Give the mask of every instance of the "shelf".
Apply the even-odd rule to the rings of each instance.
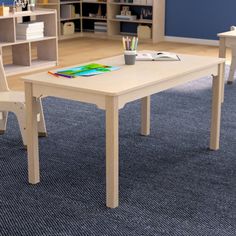
[[[92,20],[96,20],[107,21],[107,18],[91,17],[85,16],[81,17],[84,19]]]
[[[7,76],[15,75],[17,74],[30,72],[41,69],[53,67],[57,65],[57,63],[56,61],[52,61],[36,60],[32,60],[31,65],[32,66],[24,66],[12,64],[4,65],[4,69]]]
[[[107,2],[88,2],[82,1],[82,3],[91,4],[107,4]]]
[[[122,22],[137,23],[152,24],[152,20],[144,19],[131,20],[119,19],[109,19],[109,21]]]
[[[0,42],[0,47],[5,47],[14,45],[27,43],[32,42],[44,41],[45,40],[57,39],[56,35],[55,37],[45,37],[36,39],[26,40],[17,40],[14,42]]]
[[[56,66],[57,64],[57,62],[55,61],[48,61],[50,60],[46,61],[46,60],[35,59],[33,60],[32,60],[31,64],[30,69],[34,69],[35,66],[37,68],[41,67],[46,68],[44,67],[49,67]]]
[[[60,21],[64,21],[73,20],[77,20],[82,18],[80,17],[72,17],[70,18],[66,18],[60,19]]]
[[[146,7],[144,6],[151,7],[154,5],[146,4],[142,4],[128,3],[122,3],[110,2],[111,5],[120,5],[135,6],[142,6]]]
[[[124,32],[120,32],[120,35],[118,36],[137,36],[137,33]]]
[[[27,16],[33,16],[46,15],[55,14],[55,10],[51,9],[47,9],[47,10],[40,9],[40,10],[31,11],[27,11],[17,12],[13,14],[14,13],[9,13],[9,15],[5,16],[0,16],[0,20],[2,19],[11,18],[15,18]]]
[[[37,5],[42,6],[51,6],[58,5],[58,3],[37,3]]]
[[[76,1],[61,1],[60,3],[61,5],[70,4],[80,4],[81,2],[82,1],[78,1],[74,0]]]
[[[46,35],[45,37],[36,39],[26,40],[16,40],[15,44],[17,44],[29,42],[33,42],[44,41],[48,40],[57,39],[57,37],[55,36],[47,37]]]

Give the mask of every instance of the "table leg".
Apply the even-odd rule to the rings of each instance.
[[[25,85],[26,108],[27,116],[26,130],[27,136],[27,142],[28,162],[28,177],[29,183],[34,184],[40,182],[39,163],[38,141],[37,118],[37,102],[35,97],[33,97],[33,93],[32,84],[26,82]]]
[[[119,118],[118,97],[107,97],[106,100],[106,203],[107,207],[112,208],[118,207],[119,203]]]
[[[211,128],[210,145],[210,149],[213,150],[217,150],[219,149],[220,131],[221,110],[222,93],[221,88],[222,90],[222,84],[224,80],[222,70],[223,72],[224,63],[222,63],[222,64],[218,66],[218,75],[214,77],[213,76],[212,95],[212,109]]]
[[[141,104],[141,135],[149,135],[150,133],[150,96],[148,96],[143,98],[142,97]]]
[[[222,58],[226,58],[226,38],[220,38],[219,47],[219,57]],[[225,79],[223,79],[222,88],[222,104],[224,101],[224,91],[225,83]],[[222,72],[224,77],[225,75],[225,62],[223,65],[223,70]]]
[[[4,134],[6,130],[7,121],[8,117],[8,112],[4,111],[0,111],[0,135]]]
[[[227,83],[230,84],[232,84],[234,80],[234,76],[236,68],[236,47],[235,45],[231,47],[231,51],[232,55],[231,59],[231,63],[229,75]]]

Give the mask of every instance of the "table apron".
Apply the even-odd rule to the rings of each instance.
[[[92,93],[88,92],[84,92],[78,91],[71,89],[56,87],[54,87],[46,85],[33,84],[33,96],[39,98],[37,97],[48,96],[52,96],[67,99],[83,102],[87,103],[94,104],[99,108],[101,109],[105,109],[105,108],[106,102],[105,104],[106,97],[105,95]]]
[[[226,47],[235,47],[236,45],[236,38],[225,38],[226,42],[225,45],[226,43]]]
[[[33,97],[51,96],[83,102],[87,103],[94,104],[99,108],[105,110],[106,108],[106,98],[111,97],[118,97],[118,107],[119,109],[123,108],[126,103],[134,101],[147,96],[178,86],[182,84],[202,78],[206,76],[212,75],[217,76],[218,74],[218,64],[211,67],[200,71],[192,72],[183,76],[175,77],[171,79],[158,82],[149,86],[147,86],[119,95],[115,96],[111,96],[89,92],[84,92],[65,88],[55,87],[48,85],[33,84]]]
[[[210,75],[217,76],[218,74],[218,65],[215,65],[211,67],[210,68],[195,72],[192,72],[183,76],[176,77],[172,78],[172,79],[157,83],[148,87],[141,88],[136,90],[119,96],[118,101],[119,105],[119,109],[124,107],[125,104],[144,97],[149,96],[156,93],[175,87],[188,82],[196,80],[202,78],[206,76],[212,76]]]

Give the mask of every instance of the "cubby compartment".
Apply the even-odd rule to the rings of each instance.
[[[121,22],[120,25],[120,34],[122,35],[126,35],[137,36],[137,29],[139,24],[137,23]]]
[[[52,10],[36,10],[32,12],[23,12],[10,15],[6,17],[0,17],[0,53],[3,57],[3,62],[6,75],[11,75],[28,72],[35,70],[53,66],[57,65],[58,59],[57,26],[56,11]],[[23,34],[20,33],[19,35],[24,37],[19,37],[16,40],[16,24],[22,22],[23,17],[27,17],[31,21],[44,21],[44,38],[43,35],[43,29],[39,34],[33,35],[36,37],[25,37],[29,35],[22,30]],[[34,54],[33,54],[32,50],[35,44],[37,49],[36,58],[32,58]]]
[[[19,73],[23,70],[27,70],[28,69],[26,68],[31,66],[31,62],[30,49],[29,43],[24,43],[22,44],[17,44],[5,47],[3,47],[2,52],[4,56],[3,57],[3,62],[5,71],[7,75],[11,75],[14,74]]]
[[[106,36],[107,34],[107,6],[106,2],[83,2],[82,7],[82,32],[83,32],[85,36],[88,33],[94,33],[98,36],[102,36],[100,35]]]
[[[87,3],[83,3],[82,6],[82,16],[87,19],[88,18],[102,19],[106,20],[107,13],[106,4],[98,4],[100,3],[95,4]]]
[[[46,14],[44,15],[37,15],[36,17],[36,21],[40,21],[44,22],[44,36],[47,37],[53,37],[57,36],[57,22],[56,15],[54,14]]]
[[[0,44],[4,43],[15,42],[15,32],[14,19],[12,18],[8,18],[0,17]]]
[[[57,58],[57,45],[55,41],[57,39],[49,39],[51,40],[38,41],[34,42],[30,42],[31,54],[31,62],[32,66],[37,66],[35,65],[42,66],[43,64],[47,64],[52,62],[56,63],[55,58]]]
[[[17,44],[12,46],[12,55],[13,61],[12,61],[14,65],[29,66],[31,65],[31,59],[30,54],[31,52],[29,43],[24,43],[22,44]]]
[[[152,6],[144,5],[134,4],[130,2],[112,1],[109,6],[109,21],[108,25],[109,29],[109,35],[112,36],[121,36],[125,35],[132,36],[137,36],[138,26],[148,24],[148,28],[149,26],[152,30],[153,18],[152,16],[153,12]]]
[[[82,24],[83,32],[94,32],[94,21],[83,21]]]

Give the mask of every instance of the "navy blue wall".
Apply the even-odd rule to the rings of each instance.
[[[0,4],[4,3],[6,5],[12,5],[13,4],[13,0],[0,0]]]
[[[229,30],[229,26],[236,24],[236,0],[166,0],[166,36],[171,36],[186,37],[208,39],[217,39],[216,35],[217,33]]]

